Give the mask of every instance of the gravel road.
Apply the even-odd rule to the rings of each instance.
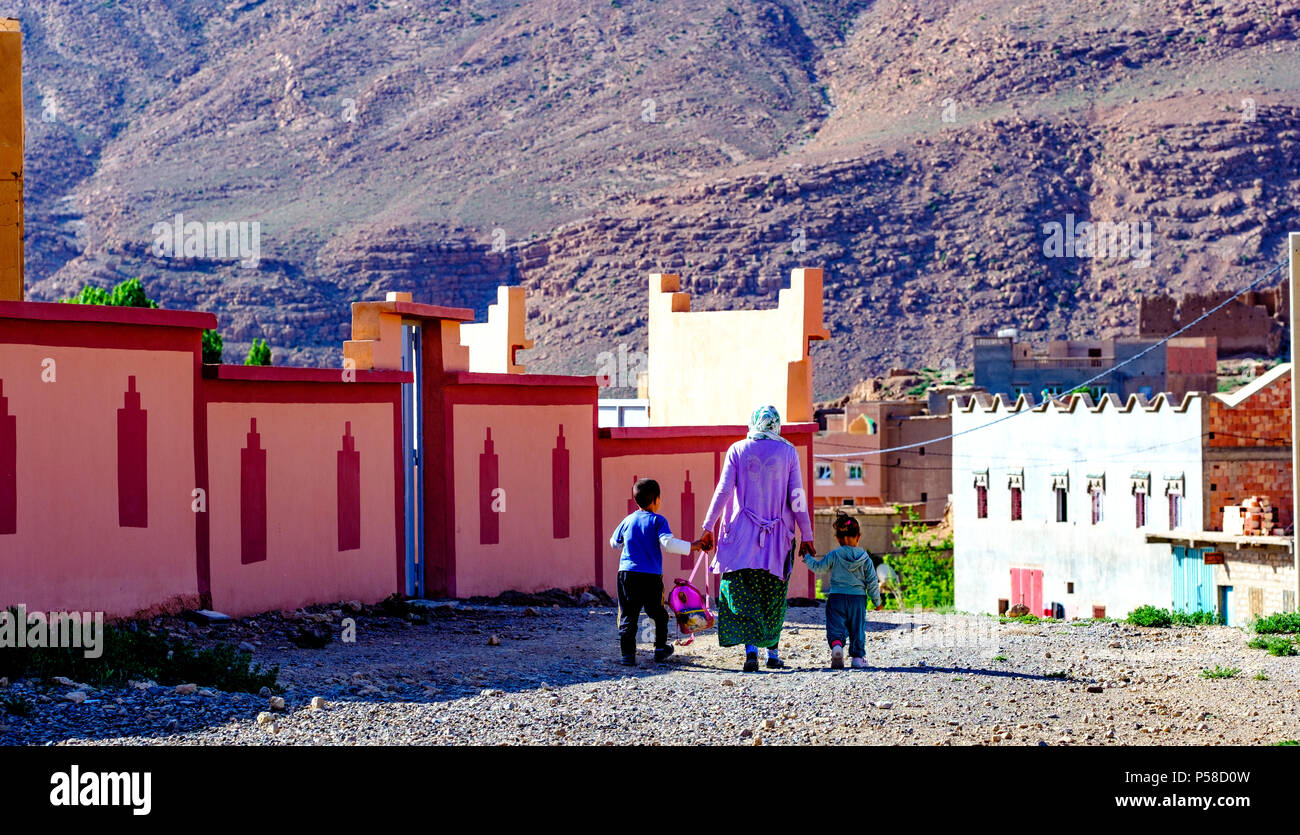
[[[636,669],[618,665],[613,609],[448,605],[431,610],[427,623],[356,614],[356,642],[339,642],[343,610],[325,607],[218,627],[197,627],[173,621],[168,626],[201,644],[225,640],[254,646],[257,663],[280,665],[285,707],[277,711],[264,696],[152,685],[97,690],[70,682],[0,681],[0,699],[20,693],[34,703],[29,717],[0,714],[0,744],[568,744],[597,745],[654,744],[1127,745],[1267,744],[1300,737],[1300,657],[1274,657],[1246,647],[1247,633],[1226,627],[1147,629],[1116,623],[1000,623],[995,618],[964,615],[869,613],[866,670],[829,670],[821,608],[790,608],[783,650],[789,669],[743,674],[739,650],[722,650],[709,632],[665,663],[655,664],[644,642]],[[324,649],[298,649],[286,640],[286,628],[306,617],[336,636]],[[1241,669],[1234,678],[1205,680],[1200,671],[1218,666]]]

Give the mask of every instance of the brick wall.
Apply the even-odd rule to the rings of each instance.
[[[1225,506],[1235,504],[1252,495],[1267,496],[1277,509],[1279,525],[1285,528],[1293,523],[1293,495],[1291,459],[1289,454],[1291,421],[1291,373],[1286,372],[1233,407],[1216,397],[1208,398],[1205,477],[1207,510],[1206,525],[1208,529],[1222,530],[1222,511]],[[1262,450],[1256,457],[1248,449]]]
[[[1237,504],[1249,496],[1267,496],[1277,511],[1278,524],[1285,528],[1293,523],[1292,467],[1289,459],[1273,460],[1240,460],[1207,462],[1208,502],[1207,530],[1222,530],[1223,517],[1222,512],[1225,506]]]
[[[1288,371],[1272,383],[1235,407],[1231,407],[1216,398],[1209,399],[1208,430],[1212,436],[1206,439],[1208,447],[1225,447],[1290,446],[1291,404],[1290,382],[1292,377]]]

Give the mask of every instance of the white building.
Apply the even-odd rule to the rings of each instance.
[[[1121,617],[1142,604],[1170,607],[1176,558],[1168,544],[1147,544],[1145,535],[1154,531],[1203,531],[1203,395],[1190,394],[1179,404],[1159,395],[1149,401],[1108,396],[1095,405],[1086,395],[1034,406],[1023,397],[1015,402],[979,395],[953,405],[952,417],[955,607],[970,612],[998,612],[1000,600],[1012,605],[1022,602],[1040,616],[1059,603],[1065,617],[1093,617],[1103,607],[1107,616]]]

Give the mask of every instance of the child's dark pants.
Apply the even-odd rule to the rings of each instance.
[[[617,589],[619,613],[618,628],[621,650],[624,656],[635,655],[636,649],[638,620],[642,608],[655,624],[655,648],[662,648],[667,645],[668,613],[663,604],[664,585],[662,575],[631,571],[619,571]]]
[[[864,657],[865,648],[866,596],[858,595],[832,593],[827,595],[826,626],[828,644],[848,639],[850,657],[859,658]]]

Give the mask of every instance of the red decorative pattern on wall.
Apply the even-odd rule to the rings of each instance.
[[[681,529],[678,533],[678,538],[693,541],[696,537],[696,518],[695,497],[690,476],[690,471],[686,470],[683,491],[681,495]],[[694,564],[694,559],[691,554],[680,556],[680,569],[691,569]]]
[[[0,379],[0,535],[17,533],[17,500],[16,457],[17,451],[16,416],[8,413],[8,398],[3,396],[3,381]]]
[[[570,475],[569,471],[570,453],[565,444],[564,427],[560,424],[555,447],[552,451],[553,538],[560,539],[568,538],[570,534]]]
[[[246,447],[241,450],[241,493],[240,497],[241,541],[241,565],[265,561],[267,557],[267,452],[260,447],[260,436],[257,431],[257,418],[251,418]]]
[[[128,387],[124,399],[124,407],[117,410],[117,466],[119,527],[148,527],[148,467],[147,444],[147,411],[142,409],[140,395],[136,388],[136,376],[128,376]]]
[[[347,420],[342,438],[342,448],[337,454],[337,535],[339,551],[361,549],[361,508],[360,463],[359,451],[355,450],[355,439],[351,432],[351,422]]]
[[[499,463],[491,435],[491,428],[487,426],[483,452],[480,456],[479,485],[480,544],[499,544],[499,515],[493,506],[497,499],[496,492],[499,486]]]

